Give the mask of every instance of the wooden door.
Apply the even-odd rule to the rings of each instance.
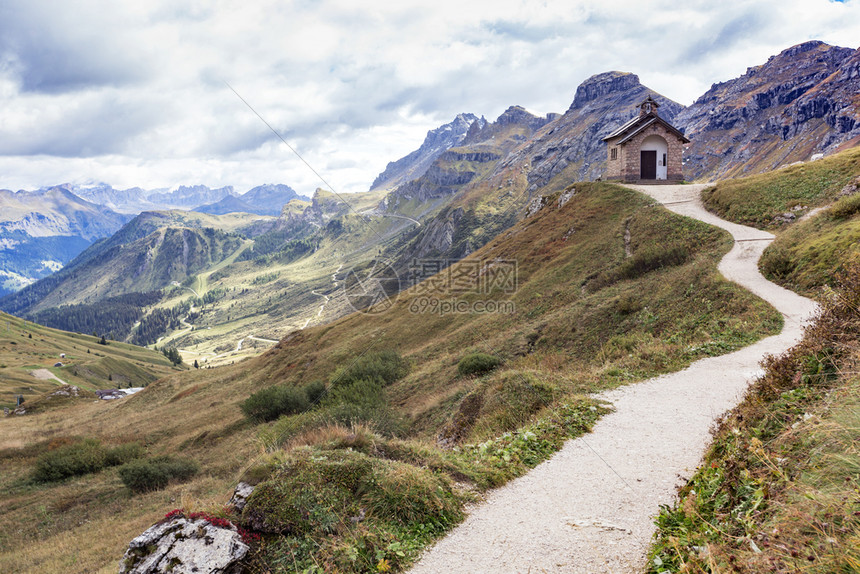
[[[640,179],[647,180],[651,180],[656,179],[656,164],[657,154],[656,150],[640,150]]]

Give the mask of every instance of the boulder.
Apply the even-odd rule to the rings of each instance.
[[[243,542],[235,526],[217,526],[204,519],[191,519],[180,516],[175,516],[152,526],[141,535],[132,540],[120,564],[119,574],[152,574],[169,572],[173,574],[207,573],[212,574],[239,574],[243,571],[239,563],[248,554],[249,546]]]
[[[240,481],[237,486],[229,502],[237,512],[241,512],[244,508],[247,502],[247,501],[254,489],[254,486],[248,483]]]
[[[773,222],[776,224],[786,224],[793,223],[796,219],[796,215],[790,212],[786,212],[778,215],[774,217]]]
[[[526,214],[526,218],[532,217],[534,215],[547,204],[547,198],[541,196],[533,199],[528,208]]]

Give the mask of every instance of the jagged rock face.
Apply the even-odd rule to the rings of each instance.
[[[548,122],[547,118],[535,116],[520,106],[511,106],[497,119],[496,124],[502,127],[516,124],[526,126],[532,130],[537,130]]]
[[[460,146],[440,153],[421,178],[410,181],[389,194],[381,204],[380,209],[394,211],[405,201],[415,200],[424,203],[448,197],[460,191],[475,179],[479,171],[485,171],[483,164],[498,163],[502,158],[504,146],[514,147],[525,141],[533,132],[546,124],[548,120],[534,115],[519,106],[510,106],[494,123],[488,123],[483,119],[474,121]],[[495,137],[505,134],[506,141],[496,141]]]
[[[568,111],[574,111],[582,108],[588,103],[609,97],[614,97],[620,93],[633,90],[638,90],[641,86],[639,78],[636,74],[612,71],[591,76],[577,88],[574,99]]]
[[[453,244],[459,223],[464,215],[464,208],[458,207],[434,219],[427,225],[427,229],[421,236],[412,253],[416,259],[422,259],[448,253]],[[468,253],[457,254],[455,258],[464,256]]]
[[[242,540],[235,527],[215,526],[203,519],[187,519],[183,517],[176,517],[155,525],[136,538],[132,540],[120,564],[119,574],[159,574],[169,572],[173,574],[209,573],[214,574],[240,574],[242,570],[238,563],[247,555],[249,548]]]
[[[860,89],[860,51],[831,46],[815,40],[792,47],[769,59],[765,64],[749,68],[745,74],[735,79],[714,85],[692,105],[679,114],[676,121],[692,141],[685,154],[685,174],[688,179],[729,177],[770,170],[789,163],[808,160],[813,153],[827,153],[850,141],[860,139],[860,113],[855,98]]]
[[[415,199],[422,203],[426,203],[456,193],[460,187],[469,183],[478,175],[474,169],[463,169],[464,163],[479,164],[498,161],[501,157],[498,153],[486,151],[465,151],[461,149],[446,151],[430,166],[421,178],[408,182],[387,196],[384,203],[384,209],[396,210],[401,201]]]
[[[392,189],[408,181],[419,177],[425,173],[434,160],[447,150],[461,144],[467,133],[474,123],[478,122],[478,125],[486,125],[486,120],[480,120],[472,113],[462,113],[457,115],[453,121],[428,132],[422,145],[416,150],[396,161],[388,163],[387,167],[373,182],[370,189],[376,189],[383,186]]]
[[[483,122],[483,126],[477,122],[472,127],[462,142],[462,146],[470,146],[491,140],[495,136],[513,126],[520,126],[525,128],[530,132],[535,132],[545,125],[550,121],[547,117],[539,117],[532,114],[520,106],[511,106],[500,115],[494,123]],[[515,136],[515,138],[522,142],[526,141],[526,136]]]

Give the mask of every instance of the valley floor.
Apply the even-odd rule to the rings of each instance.
[[[738,403],[750,380],[759,373],[759,362],[765,354],[779,354],[800,340],[803,323],[815,313],[816,303],[765,280],[758,272],[757,261],[773,236],[752,228],[726,222],[707,212],[699,200],[702,185],[636,186],[675,213],[693,217],[728,230],[735,238],[734,248],[722,259],[719,269],[727,277],[768,301],[785,316],[783,332],[729,355],[700,360],[683,371],[602,393],[597,397],[614,403],[615,411],[599,420],[592,433],[568,442],[558,454],[523,477],[489,494],[485,503],[473,509],[466,521],[424,555],[412,573],[465,572],[632,572],[642,570],[659,505],[672,503],[679,483],[694,472],[709,439],[709,429],[717,417]]]

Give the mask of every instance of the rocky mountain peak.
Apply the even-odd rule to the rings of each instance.
[[[799,54],[813,50],[821,46],[826,46],[825,42],[818,40],[812,40],[791,47],[785,50],[775,57],[794,57]]]
[[[576,91],[574,99],[568,111],[582,108],[588,103],[611,94],[624,93],[635,89],[641,86],[638,75],[626,72],[610,71],[594,75],[582,82]]]
[[[498,123],[502,125],[519,124],[526,124],[537,117],[535,116],[522,107],[514,105],[509,107],[506,111],[501,114],[497,120]]]
[[[428,131],[424,141],[418,149],[394,162],[390,162],[384,171],[378,175],[371,186],[371,190],[384,186],[392,188],[423,175],[435,159],[443,152],[462,143],[470,128],[477,124],[482,127],[487,122],[470,113],[460,113],[450,122]]]

